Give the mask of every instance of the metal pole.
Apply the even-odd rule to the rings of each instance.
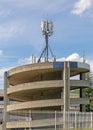
[[[56,110],[55,112],[55,130],[56,130]]]
[[[91,128],[93,128],[93,124],[92,123],[93,121],[92,112],[90,113],[91,115]]]
[[[82,88],[80,88],[80,98],[82,98]],[[82,112],[82,104],[80,104],[80,112]],[[82,73],[80,73],[80,80],[82,80]]]
[[[48,61],[48,36],[47,32],[45,36],[46,46],[46,61]]]
[[[77,113],[75,111],[75,130],[77,129]]]
[[[32,120],[31,110],[29,110],[29,130],[32,130],[31,126],[32,128],[31,124]]]

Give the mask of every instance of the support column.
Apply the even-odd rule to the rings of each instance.
[[[64,71],[63,75],[64,85],[64,112],[69,111],[70,103],[70,65],[69,61],[65,61],[64,64]]]
[[[64,121],[63,124],[64,129],[68,128],[68,113],[70,105],[70,62],[69,61],[65,61],[64,64],[64,71],[63,75],[64,85],[64,107],[63,120]]]
[[[7,76],[7,72],[5,72],[4,75],[4,112],[3,121],[4,119],[3,124],[3,130],[6,130],[6,124],[8,120],[7,106],[9,102],[9,99],[7,95],[7,89],[9,86],[9,84]]]
[[[82,98],[86,96],[85,94],[85,90],[82,88],[80,88],[80,98]],[[86,111],[85,106],[84,104],[80,104],[80,112],[82,112]],[[86,76],[86,74],[84,73],[80,73],[80,80],[85,80]]]
[[[64,98],[63,99],[64,92],[63,94],[64,89],[62,87],[61,96],[62,101]],[[64,109],[62,104],[61,106],[61,110],[63,113],[63,109]]]

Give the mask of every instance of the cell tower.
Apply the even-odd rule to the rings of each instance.
[[[51,49],[48,43],[49,36],[50,37],[53,33],[53,23],[51,20],[50,23],[47,19],[47,21],[42,21],[41,23],[41,27],[42,33],[45,37],[45,41],[46,45],[41,54],[38,60],[38,62],[40,62],[42,57],[45,57],[45,61],[48,62],[49,58],[49,50],[51,54],[54,59],[55,59],[55,58]]]

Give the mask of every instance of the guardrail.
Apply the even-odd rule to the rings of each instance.
[[[73,130],[77,130],[77,129],[81,130],[81,128],[91,128],[88,130],[93,130],[93,113],[89,113],[73,112],[65,112],[67,113],[57,111],[51,112],[53,111],[35,111],[28,110],[24,111],[13,111],[9,113],[9,119],[7,123],[7,128],[22,128],[26,129],[31,128],[31,129],[36,128],[36,130],[38,129],[38,130],[42,129],[43,130],[47,130],[51,129],[56,130],[61,130],[65,129],[68,130],[72,129]]]

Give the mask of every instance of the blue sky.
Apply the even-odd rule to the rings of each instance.
[[[87,62],[90,63],[91,67],[91,71],[93,71],[93,0],[0,0],[0,88],[3,88],[3,74],[4,72],[12,67],[18,66],[23,64],[30,63],[31,59],[31,55],[33,54],[37,57],[39,57],[43,48],[45,43],[44,38],[41,31],[40,24],[42,20],[52,20],[54,24],[54,34],[49,39],[49,43],[52,49],[54,54],[56,55],[57,59],[61,59],[75,60],[82,61],[83,52],[85,51],[87,59]]]

